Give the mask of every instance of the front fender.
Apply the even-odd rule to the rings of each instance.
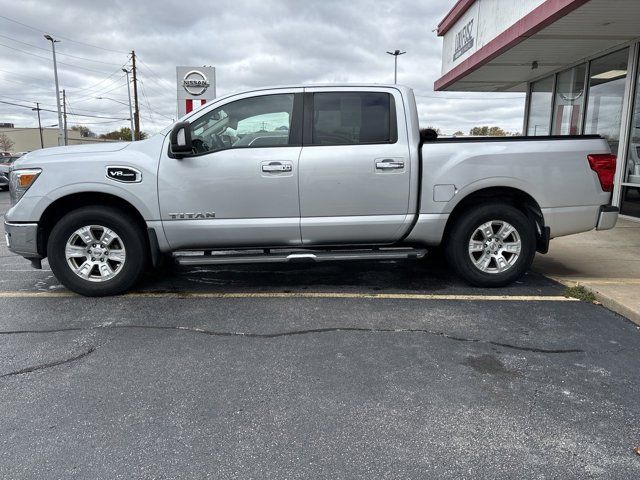
[[[52,190],[45,195],[29,195],[30,191],[13,207],[4,215],[9,222],[38,222],[47,208],[57,200],[70,195],[82,193],[99,193],[113,195],[126,201],[134,207],[147,222],[159,219],[159,210],[154,181],[151,186],[141,184],[129,184],[123,185],[98,182],[84,182],[65,185]]]

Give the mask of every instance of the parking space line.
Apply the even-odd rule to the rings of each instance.
[[[579,301],[578,299],[559,295],[489,295],[467,294],[427,294],[405,293],[354,293],[332,292],[229,292],[225,293],[219,292],[136,292],[123,295],[119,298],[164,298],[179,299],[183,298],[196,299],[265,299],[273,298],[328,299],[376,299],[429,300],[487,301],[549,301],[556,302]],[[71,292],[38,292],[0,291],[0,298],[54,298],[75,297],[79,296]]]

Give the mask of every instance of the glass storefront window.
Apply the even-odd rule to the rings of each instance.
[[[621,204],[621,213],[638,217],[640,217],[640,69],[635,80],[635,96],[633,104],[633,111],[630,128],[630,137],[623,181],[627,186],[622,187]]]
[[[564,71],[557,74],[557,83],[553,121],[552,134],[557,135],[575,135],[580,134],[582,121],[584,98],[584,85],[586,66],[587,65],[583,64]]]
[[[534,136],[545,135],[549,135],[550,131],[550,122],[552,105],[554,81],[554,76],[552,75],[531,84],[529,110],[527,124],[527,135]]]
[[[589,85],[586,114],[585,134],[601,134],[609,143],[612,153],[617,153],[619,141],[622,116],[623,101],[627,72],[628,48],[624,49],[591,61],[589,76]]]

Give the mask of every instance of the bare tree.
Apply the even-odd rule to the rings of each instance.
[[[5,134],[3,133],[1,134],[0,135],[0,150],[5,151],[10,151],[13,147],[15,143]]]

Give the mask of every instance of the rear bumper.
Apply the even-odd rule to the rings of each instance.
[[[601,205],[596,228],[597,231],[612,229],[616,224],[618,217],[619,213],[619,209],[617,207],[609,206],[602,206]]]
[[[26,258],[33,259],[42,258],[38,251],[38,227],[37,223],[11,223],[5,221],[4,225],[7,244],[9,250]]]

